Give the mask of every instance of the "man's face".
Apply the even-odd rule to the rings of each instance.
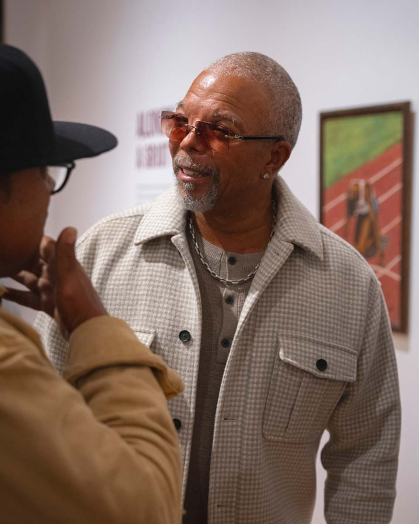
[[[43,168],[33,168],[18,171],[10,175],[10,182],[7,188],[0,186],[0,222],[1,226],[0,243],[0,276],[12,276],[24,269],[32,269],[39,259],[39,247],[42,237],[47,214],[51,187],[46,172]]]
[[[274,142],[243,141],[235,140],[230,141],[229,150],[224,152],[215,152],[209,149],[205,141],[194,132],[190,132],[181,142],[168,141],[173,161],[173,166],[179,193],[185,205],[189,209],[202,212],[227,206],[245,199],[259,198],[263,185],[260,178],[271,154],[269,146]],[[196,78],[176,112],[186,115],[189,124],[194,124],[197,119],[228,127],[235,135],[261,135],[266,133],[269,103],[269,95],[265,87],[260,84],[242,78],[225,76],[204,71]]]

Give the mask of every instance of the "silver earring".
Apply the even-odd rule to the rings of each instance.
[[[263,176],[264,179],[269,179],[270,178],[270,174],[269,173],[265,173]]]

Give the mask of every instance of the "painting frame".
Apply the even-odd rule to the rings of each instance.
[[[334,128],[338,130],[349,123],[366,122],[371,114],[373,118],[391,115],[399,115],[402,120],[401,129],[400,149],[402,152],[402,159],[400,163],[401,177],[400,215],[401,219],[399,237],[397,243],[400,247],[399,260],[398,265],[400,274],[396,274],[394,278],[400,276],[398,283],[398,290],[397,311],[392,313],[392,331],[404,334],[408,334],[409,304],[410,252],[411,220],[411,206],[413,142],[413,117],[410,100],[394,103],[321,112],[319,120],[320,128],[320,168],[319,173],[320,185],[319,212],[320,222],[330,228],[330,220],[328,216],[331,203],[327,203],[327,191],[331,192],[330,177],[326,180],[330,165],[330,153],[333,141],[330,129]],[[341,178],[334,184],[341,183],[342,178],[350,181],[350,177],[356,170],[340,175]],[[345,218],[345,230],[349,220],[349,197],[348,195]],[[361,189],[361,183],[353,183],[353,192],[358,191],[358,200]],[[386,298],[390,313],[392,309],[389,304],[390,300]],[[365,188],[366,182],[364,181],[362,187],[365,195]],[[366,169],[367,163],[359,167]],[[362,120],[357,117],[368,117]],[[375,271],[374,266],[367,260]],[[395,316],[398,321],[393,321]],[[344,167],[340,172],[344,173]],[[364,178],[368,182],[369,178]],[[377,271],[377,276],[381,273]]]

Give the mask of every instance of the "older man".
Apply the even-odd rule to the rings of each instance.
[[[325,492],[325,513],[328,524],[390,523],[394,501],[400,424],[399,394],[394,352],[387,313],[379,283],[367,263],[349,245],[317,223],[277,175],[289,157],[298,137],[301,120],[301,104],[298,90],[285,70],[269,57],[255,53],[237,53],[216,61],[197,77],[175,111],[162,113],[162,129],[168,137],[177,185],[151,204],[103,220],[80,239],[77,253],[109,310],[129,323],[139,338],[180,373],[186,386],[184,394],[171,401],[170,408],[183,450],[185,523],[238,524],[309,524],[315,499],[315,461],[321,435],[327,429],[331,436],[321,455],[328,474]],[[66,345],[50,321],[44,318],[37,323],[54,364],[61,370],[66,358]]]

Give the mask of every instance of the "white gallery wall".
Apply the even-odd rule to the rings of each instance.
[[[147,200],[170,184],[172,179],[169,161],[164,148],[165,139],[154,132],[155,112],[170,106],[185,94],[194,77],[212,60],[232,52],[249,50],[262,52],[274,58],[288,70],[302,93],[304,116],[299,142],[282,174],[298,197],[316,216],[318,208],[319,111],[410,100],[416,113],[419,107],[419,1],[401,0],[396,4],[389,0],[331,0],[257,1],[252,0],[197,2],[155,0],[5,0],[5,37],[7,42],[22,48],[38,63],[44,74],[55,119],[87,122],[108,128],[119,137],[119,148],[96,159],[80,161],[64,192],[53,198],[47,230],[52,236],[68,225],[76,226],[81,233],[103,216]],[[419,478],[419,420],[418,416],[419,376],[419,270],[419,229],[416,225],[419,211],[419,185],[416,180],[419,149],[419,132],[416,131],[414,165],[410,332],[408,340],[397,340],[403,408],[403,432],[396,507],[393,522],[399,524],[417,524],[419,512],[418,482]],[[319,471],[318,501],[313,524],[322,524],[322,485],[325,475]]]

